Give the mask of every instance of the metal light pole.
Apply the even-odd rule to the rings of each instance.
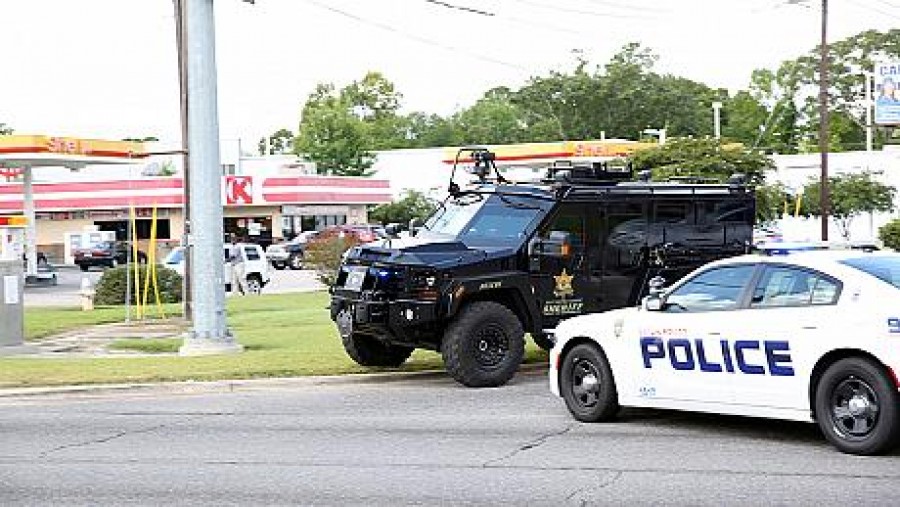
[[[821,9],[821,35],[819,73],[819,106],[820,114],[819,137],[821,170],[820,177],[821,240],[828,241],[828,229],[830,206],[828,167],[829,116],[828,103],[828,51],[827,34],[828,0],[822,0]]]
[[[190,106],[188,110],[188,151],[190,163],[191,211],[191,242],[194,256],[191,268],[193,304],[193,325],[180,350],[180,355],[199,355],[238,352],[242,349],[226,325],[225,299],[223,223],[217,97],[213,0],[184,0],[188,6],[185,15],[185,35],[187,39],[187,93]]]
[[[723,103],[719,101],[713,101],[712,105],[714,116],[714,138],[718,141],[721,137],[721,108],[723,107]]]
[[[185,13],[187,0],[173,0],[175,12],[176,34],[176,43],[178,55],[178,66],[180,105],[181,144],[182,160],[183,209],[184,225],[183,242],[184,266],[183,289],[183,310],[184,318],[189,321],[193,321],[192,296],[192,283],[190,235],[191,216],[190,211],[190,162],[188,152],[188,139],[189,135],[188,120],[187,52],[185,25],[186,20]]]

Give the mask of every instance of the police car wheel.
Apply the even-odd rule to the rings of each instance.
[[[493,302],[474,302],[464,308],[447,329],[443,337],[442,354],[447,371],[458,382],[469,387],[496,387],[504,385],[514,376],[524,357],[524,330],[517,316],[506,306]]]
[[[609,420],[615,417],[619,410],[618,398],[615,383],[607,359],[600,348],[591,344],[579,344],[566,353],[561,364],[560,379],[560,388],[567,407],[575,419],[584,422],[596,422]]]
[[[818,424],[825,437],[842,452],[863,455],[879,454],[890,450],[897,445],[900,434],[900,415],[898,411],[900,400],[897,389],[882,366],[864,358],[847,358],[834,363],[824,373],[818,383],[815,396],[815,411]]]

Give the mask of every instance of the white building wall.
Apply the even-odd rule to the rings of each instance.
[[[900,149],[889,147],[885,150],[868,153],[864,151],[835,153],[829,154],[829,174],[833,175],[864,172],[868,170],[876,174],[881,182],[894,186],[900,192]],[[778,156],[773,157],[777,166],[776,170],[768,176],[769,181],[781,182],[795,192],[799,190],[812,179],[818,179],[820,175],[820,153]],[[900,217],[900,193],[895,201],[896,210],[892,213],[877,213],[872,216],[865,215],[855,218],[850,226],[851,241],[861,241],[876,240],[878,228],[894,218]],[[818,240],[821,234],[821,223],[819,218],[804,219],[792,217],[778,221],[776,226],[787,240],[797,241]],[[840,231],[832,219],[829,228],[829,240],[841,240]]]

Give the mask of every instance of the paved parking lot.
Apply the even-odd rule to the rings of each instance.
[[[58,272],[58,285],[45,287],[27,287],[25,293],[25,305],[30,307],[49,306],[79,306],[81,302],[79,294],[83,278],[88,278],[94,286],[103,274],[102,270],[92,270],[86,273],[72,267],[61,267]],[[325,288],[316,281],[315,274],[312,270],[304,270],[298,271],[286,270],[282,271],[271,269],[272,281],[264,288],[263,293],[282,293],[311,291]]]

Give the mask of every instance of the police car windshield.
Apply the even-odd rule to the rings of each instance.
[[[897,288],[900,288],[900,256],[870,256],[847,259],[840,262],[875,277]]]
[[[520,198],[500,197],[496,195],[486,196],[482,194],[472,194],[453,200],[449,200],[430,217],[424,226],[422,237],[433,235],[455,238],[470,246],[515,246],[522,242],[542,210],[533,204]]]

